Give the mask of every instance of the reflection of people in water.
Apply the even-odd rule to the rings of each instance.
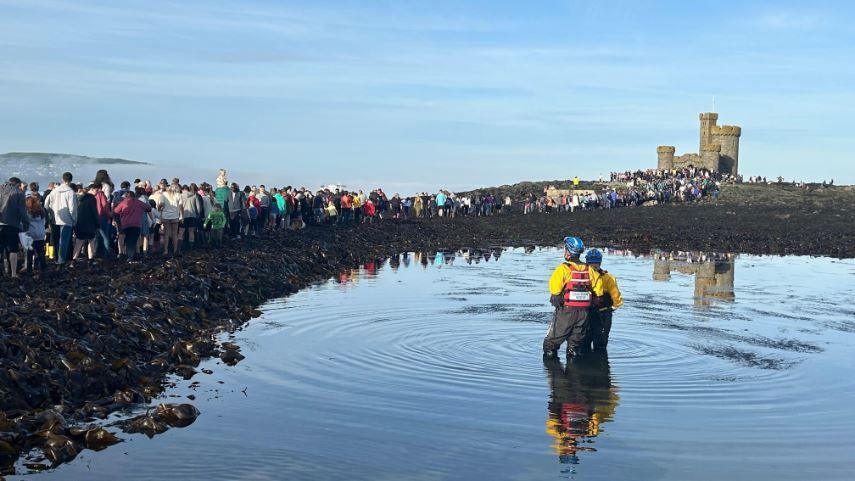
[[[577,452],[596,450],[584,441],[599,435],[603,424],[612,421],[619,399],[616,388],[611,383],[608,355],[605,351],[595,351],[585,356],[574,358],[564,367],[559,358],[544,358],[544,366],[548,376],[551,391],[546,424],[546,432],[554,438],[552,446],[562,464],[578,464],[579,460]]]
[[[377,267],[377,262],[375,259],[371,259],[363,264],[364,271],[366,277],[375,277],[377,273],[378,265]]]

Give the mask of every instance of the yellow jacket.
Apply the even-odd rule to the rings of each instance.
[[[566,284],[571,278],[571,269],[581,270],[588,269],[591,282],[593,286],[596,279],[600,276],[599,272],[580,262],[566,261],[559,265],[553,272],[549,280],[549,286],[550,294],[555,295],[561,294]]]
[[[606,271],[600,270],[595,281],[593,276],[592,278],[592,291],[595,296],[604,296],[607,292],[610,296],[612,301],[612,308],[615,309],[619,308],[623,303],[623,301],[615,277]]]
[[[601,296],[607,293],[611,296],[614,310],[622,305],[623,301],[614,276],[606,271],[598,270],[579,262],[566,261],[559,265],[553,272],[549,280],[549,286],[550,294],[555,295],[561,294],[565,285],[571,278],[571,269],[582,270],[588,268],[593,294],[596,296]]]

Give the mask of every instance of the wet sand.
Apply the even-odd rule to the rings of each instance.
[[[782,189],[780,195],[739,185],[715,203],[643,207],[547,215],[507,215],[479,218],[390,221],[378,224],[338,228],[324,227],[270,235],[263,239],[247,239],[218,250],[193,251],[171,261],[153,257],[136,266],[109,260],[95,266],[48,272],[40,278],[13,282],[4,278],[0,286],[0,473],[9,473],[18,453],[37,447],[54,446],[54,464],[70,460],[84,447],[99,448],[104,442],[102,434],[72,427],[148,401],[163,390],[164,375],[174,371],[190,377],[202,359],[215,355],[227,362],[238,362],[242,355],[232,346],[217,345],[214,334],[241,325],[264,302],[331,277],[341,269],[401,252],[496,246],[556,245],[565,234],[579,235],[592,245],[621,247],[641,252],[652,249],[725,251],[758,254],[788,254],[855,257],[855,192],[839,188],[815,195]],[[144,419],[129,428],[147,425]]]

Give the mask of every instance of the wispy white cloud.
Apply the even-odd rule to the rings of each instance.
[[[818,10],[747,10],[738,20],[702,5],[679,3],[662,9],[588,1],[570,14],[546,0],[534,8],[525,3],[413,2],[340,2],[231,0],[0,0],[0,124],[7,140],[31,139],[37,150],[61,149],[60,141],[109,146],[110,154],[152,160],[216,158],[219,152],[266,159],[303,158],[288,175],[306,176],[317,163],[329,162],[344,180],[365,176],[359,162],[432,162],[449,168],[461,163],[483,172],[483,164],[497,166],[507,181],[550,176],[564,159],[592,156],[617,168],[651,165],[655,146],[666,141],[690,152],[696,143],[696,112],[707,107],[714,93],[727,121],[744,125],[746,149],[788,134],[773,127],[784,117],[807,127],[795,138],[806,143],[826,131],[843,136],[853,101],[849,93],[855,78],[850,33],[831,28],[835,17]],[[786,164],[769,156],[769,166]],[[230,146],[214,142],[229,138]]]
[[[763,13],[756,18],[755,24],[760,27],[766,29],[795,30],[815,30],[826,26],[829,22],[829,17],[823,14],[783,10]]]

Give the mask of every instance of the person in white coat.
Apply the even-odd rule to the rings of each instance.
[[[45,200],[45,209],[50,211],[53,215],[54,223],[60,230],[59,243],[59,248],[57,258],[57,264],[61,265],[67,262],[71,257],[73,228],[76,223],[78,202],[75,191],[70,185],[73,178],[71,172],[65,172],[62,176],[63,183],[58,187],[52,190]]]

